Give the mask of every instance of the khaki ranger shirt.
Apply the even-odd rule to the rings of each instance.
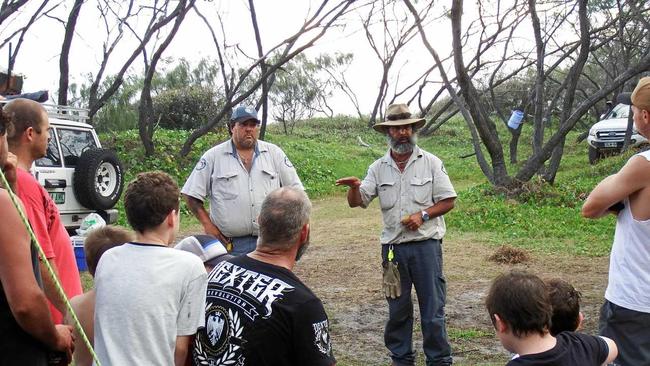
[[[381,158],[377,160],[369,167],[368,172],[361,184],[360,189],[362,201],[362,207],[366,208],[373,199],[378,196],[382,214],[384,227],[380,238],[381,244],[394,244],[431,239],[442,239],[446,230],[444,219],[442,216],[432,218],[414,231],[409,230],[401,224],[401,219],[405,216],[420,212],[441,200],[457,196],[442,162],[438,157],[415,146],[412,154],[403,172],[401,172],[390,155],[390,150]]]
[[[233,141],[229,140],[208,150],[201,158],[190,175],[182,189],[182,193],[205,202],[207,196],[210,200],[210,219],[226,237],[235,237],[251,235],[258,235],[259,228],[257,220],[262,202],[268,193],[283,186],[292,186],[300,189],[304,189],[295,169],[286,155],[278,146],[264,141],[257,141],[250,174],[239,159]]]

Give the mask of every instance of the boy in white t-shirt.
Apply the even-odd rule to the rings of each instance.
[[[207,287],[207,275],[201,260],[193,254],[170,248],[178,231],[180,219],[179,210],[179,188],[168,174],[161,172],[139,173],[129,185],[124,195],[124,206],[128,221],[136,233],[135,241],[110,249],[102,256],[95,273],[96,296],[95,317],[95,350],[101,363],[105,365],[185,365],[191,338],[204,323],[205,294]]]

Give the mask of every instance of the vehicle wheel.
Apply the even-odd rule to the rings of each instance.
[[[73,181],[73,186],[76,197],[80,204],[87,208],[97,210],[105,210],[111,208],[116,204],[120,197],[123,189],[123,172],[122,165],[116,155],[113,151],[99,148],[93,148],[82,153],[76,166]]]
[[[594,164],[600,159],[601,155],[599,151],[595,148],[591,146],[589,146],[588,149],[588,155],[589,163],[593,165]]]

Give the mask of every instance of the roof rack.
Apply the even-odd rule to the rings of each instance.
[[[88,110],[86,109],[54,104],[41,104],[47,112],[49,117],[53,117],[65,120],[68,120],[86,123],[88,119]]]
[[[49,117],[52,117],[64,120],[74,121],[78,122],[87,123],[88,119],[89,119],[88,115],[89,111],[86,109],[54,104],[48,104],[40,103],[45,109]],[[6,104],[11,100],[0,100],[0,104]]]

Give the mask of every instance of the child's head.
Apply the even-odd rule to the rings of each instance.
[[[90,231],[84,242],[84,250],[88,269],[91,275],[94,276],[97,265],[102,255],[108,250],[114,247],[121,245],[134,239],[132,232],[120,227],[109,225]]]
[[[176,216],[178,214],[180,193],[178,186],[171,176],[166,173],[159,171],[139,173],[135,179],[129,183],[124,196],[124,206],[129,224],[136,232],[141,233],[155,229],[165,221],[173,211]]]
[[[580,312],[580,302],[581,294],[572,285],[565,281],[560,279],[551,279],[546,282],[550,300],[553,311],[550,333],[554,336],[563,331],[574,331],[578,329],[582,319],[582,315]]]
[[[551,319],[552,310],[544,282],[535,275],[522,271],[512,271],[508,273],[499,275],[493,282],[486,299],[486,306],[500,339],[504,343],[503,335],[511,334],[518,338],[522,338],[533,333],[537,333],[542,336],[547,334]]]

